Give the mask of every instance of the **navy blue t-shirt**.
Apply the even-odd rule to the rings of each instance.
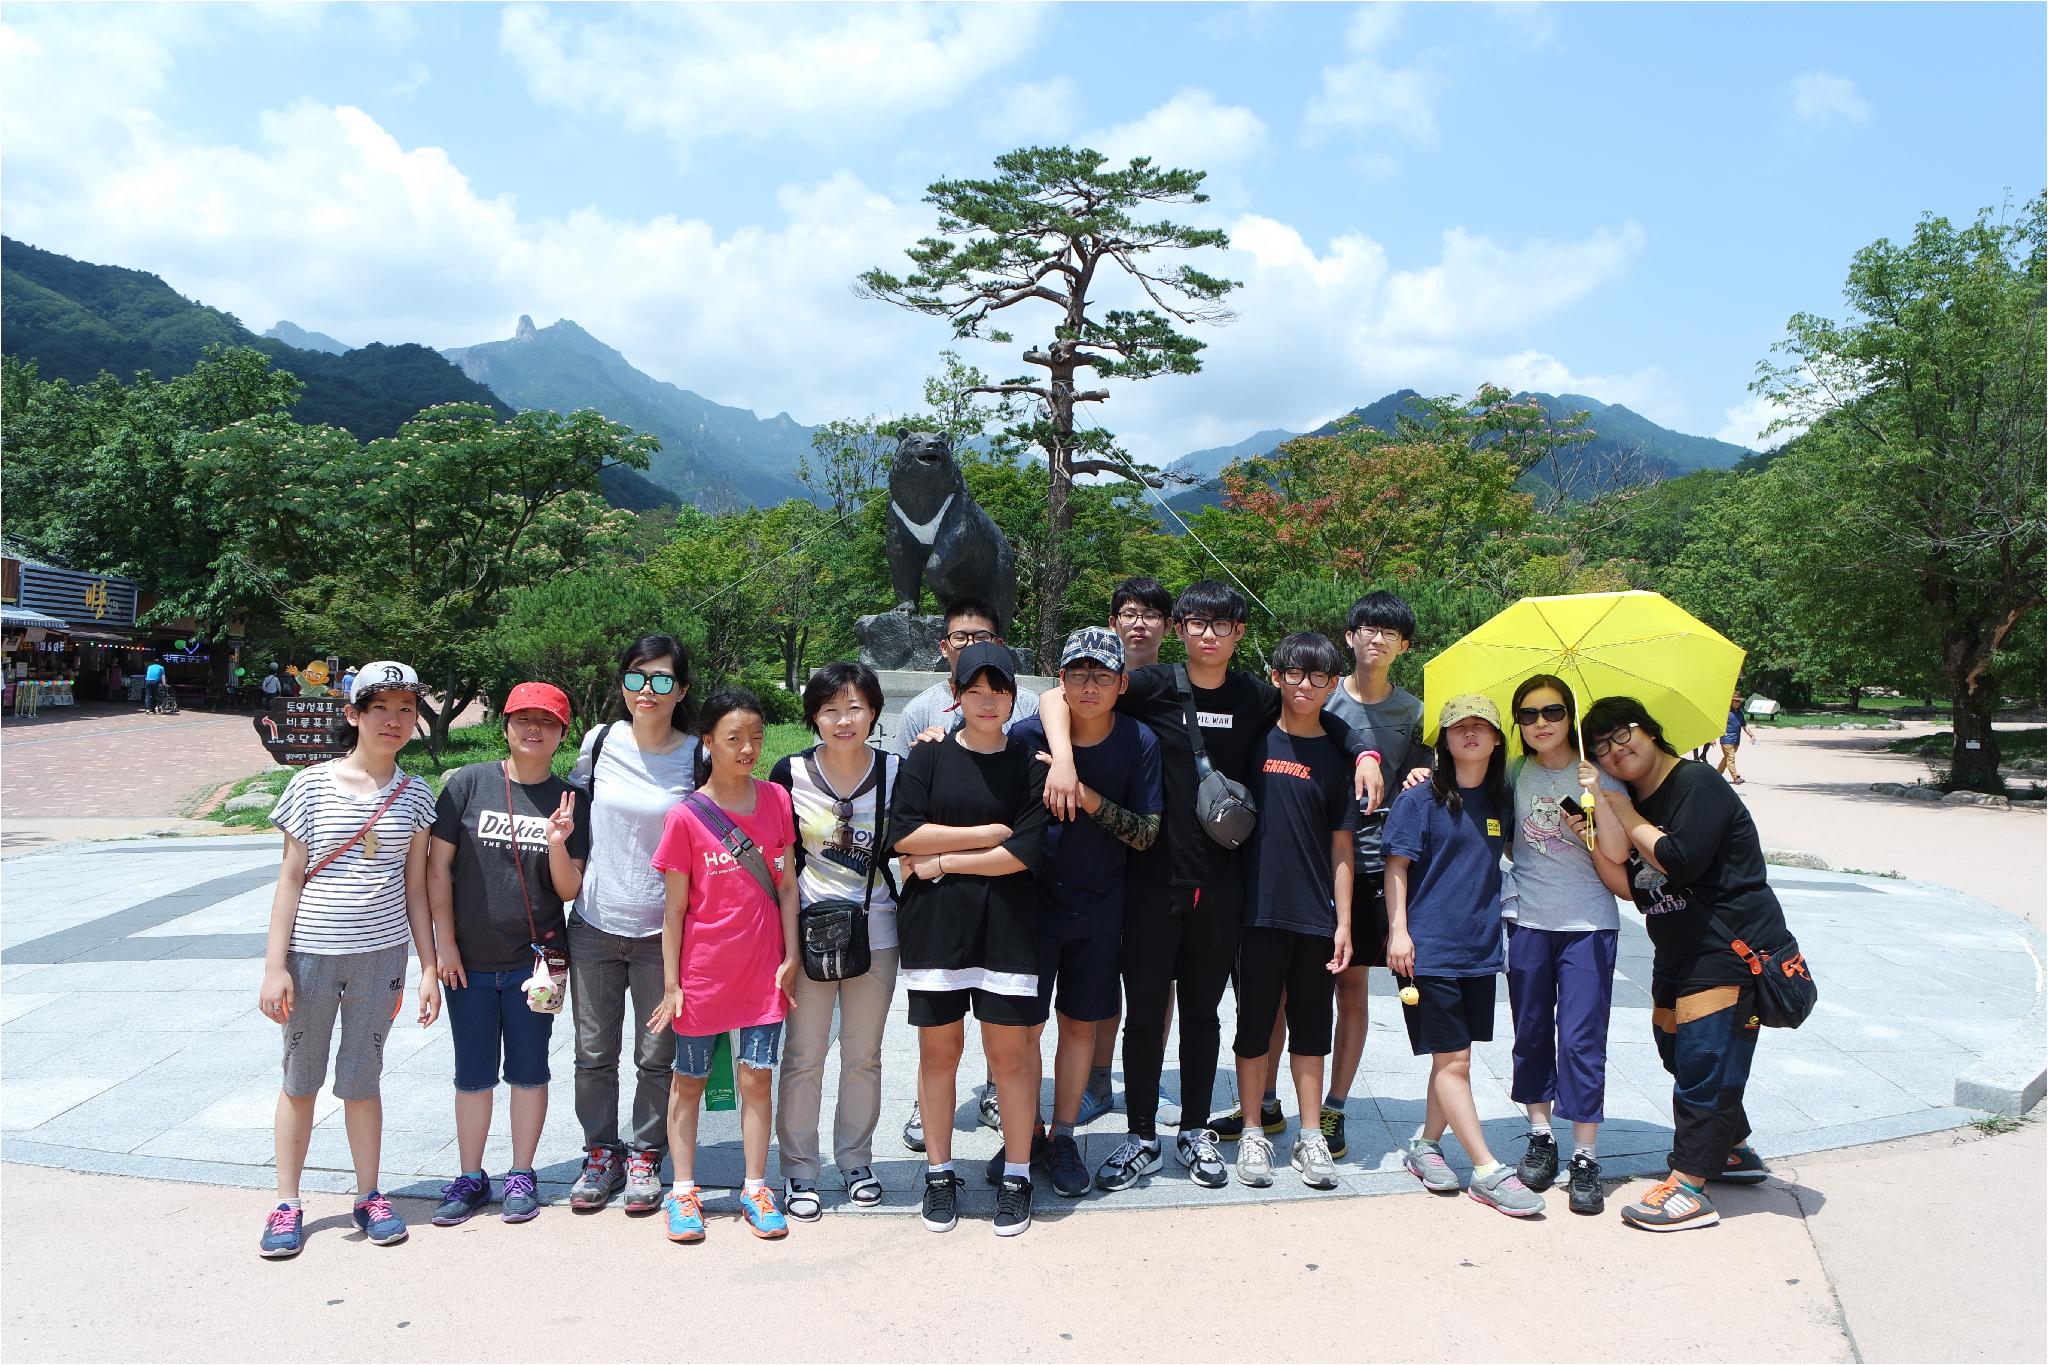
[[[1401,791],[1390,808],[1384,832],[1384,852],[1412,860],[1408,875],[1407,929],[1416,949],[1416,976],[1473,977],[1498,974],[1504,966],[1500,900],[1504,818],[1482,788],[1460,788],[1461,809],[1455,816],[1437,802],[1430,783]]]
[[[1336,930],[1331,834],[1355,829],[1358,808],[1352,794],[1352,760],[1324,733],[1298,738],[1275,726],[1266,733],[1251,784],[1259,815],[1258,829],[1251,846],[1248,924],[1322,937],[1332,937]]]
[[[1046,884],[1056,907],[1071,914],[1122,915],[1129,848],[1089,816],[1078,811],[1071,820],[1051,822],[1045,834]],[[1160,748],[1150,728],[1129,716],[1116,714],[1110,733],[1098,744],[1074,747],[1076,772],[1081,782],[1114,804],[1139,815],[1159,814],[1163,808]],[[1035,715],[1013,725],[1010,736],[1038,752],[1050,752],[1040,721]]]

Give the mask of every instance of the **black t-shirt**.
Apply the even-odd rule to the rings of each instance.
[[[544,939],[565,947],[563,906],[548,869],[546,827],[563,794],[575,791],[560,777],[551,775],[536,785],[511,782],[512,812],[506,811],[506,772],[499,761],[465,766],[450,776],[436,804],[432,836],[455,847],[452,874],[456,943],[467,972],[503,972],[530,968],[535,928]],[[572,858],[588,858],[590,819],[588,797],[577,791],[574,827],[566,848]],[[516,872],[513,859],[515,828],[519,862]],[[530,929],[526,909],[530,903],[533,921]]]
[[[1684,987],[1737,983],[1749,979],[1749,971],[1709,923],[1710,914],[1718,915],[1730,932],[1761,952],[1776,952],[1792,940],[1780,904],[1768,884],[1761,842],[1749,813],[1729,784],[1705,764],[1681,759],[1654,793],[1635,801],[1638,812],[1664,832],[1653,848],[1663,874],[1632,853],[1629,866],[1633,898],[1646,917],[1646,928],[1655,948],[1652,975],[1656,982]]]
[[[1250,883],[1246,923],[1327,938],[1335,934],[1334,879],[1331,858],[1332,833],[1354,829],[1358,807],[1352,796],[1351,762],[1327,734],[1298,738],[1276,725],[1268,730],[1252,788],[1259,811],[1259,828],[1250,848]]]
[[[905,878],[897,915],[901,974],[908,989],[947,990],[976,987],[1007,995],[1035,994],[1038,957],[1038,913],[1044,837],[1049,818],[1041,800],[1046,771],[1030,747],[1012,738],[1002,751],[984,755],[961,746],[957,734],[943,741],[916,744],[902,763],[891,792],[887,853],[895,857],[898,841],[926,823],[950,826],[1007,825],[1014,833],[1001,845],[1023,863],[1026,871],[994,877],[949,873],[939,879]]]
[[[1049,821],[1045,835],[1046,887],[1052,902],[1068,914],[1085,915],[1099,923],[1119,921],[1124,911],[1126,879],[1131,849],[1084,812],[1077,811],[1070,821]],[[1163,804],[1158,742],[1148,728],[1131,717],[1117,715],[1105,739],[1093,745],[1073,748],[1078,778],[1099,795],[1137,816],[1160,814]],[[1049,752],[1039,717],[1034,716],[1016,724],[1010,735],[1036,752]]]
[[[1132,672],[1128,689],[1118,701],[1118,710],[1145,723],[1159,741],[1165,805],[1162,832],[1148,856],[1134,861],[1130,872],[1135,883],[1165,879],[1182,886],[1241,885],[1243,874],[1242,850],[1225,849],[1205,834],[1195,812],[1196,772],[1175,665],[1151,665]],[[1191,689],[1210,765],[1224,775],[1249,787],[1254,754],[1266,730],[1279,717],[1280,695],[1270,684],[1245,672],[1228,671],[1221,687]]]

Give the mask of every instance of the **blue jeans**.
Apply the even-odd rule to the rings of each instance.
[[[1660,1058],[1673,1079],[1674,1169],[1700,1176],[1721,1172],[1729,1153],[1752,1135],[1743,1102],[1759,1032],[1748,986],[1676,986],[1652,982],[1652,1023]]]
[[[784,1025],[779,1021],[768,1024],[739,1028],[735,1059],[736,1064],[759,1070],[771,1070],[778,1064]],[[677,1035],[673,1066],[674,1074],[697,1079],[709,1077],[713,1048],[719,1034],[701,1036]]]
[[[515,971],[466,973],[467,987],[446,987],[443,995],[455,1051],[454,1086],[459,1092],[489,1091],[498,1084],[502,1057],[504,1082],[515,1087],[545,1087],[550,1079],[547,1055],[555,1016],[535,1012],[528,1007],[523,983],[530,974],[530,967]]]

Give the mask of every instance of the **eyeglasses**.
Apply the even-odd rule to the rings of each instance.
[[[635,693],[651,688],[655,695],[665,696],[675,691],[678,681],[675,675],[667,673],[651,673],[635,670],[625,672],[620,681],[625,691]]]
[[[1183,617],[1179,623],[1181,629],[1189,636],[1214,636],[1220,638],[1226,638],[1234,635],[1243,627],[1241,622],[1197,617]]]
[[[1334,675],[1328,672],[1298,668],[1278,669],[1278,675],[1282,682],[1291,686],[1298,686],[1305,683],[1317,688],[1328,687],[1334,680]]]
[[[1100,669],[1086,669],[1074,668],[1061,671],[1062,681],[1078,688],[1094,688],[1104,690],[1114,688],[1120,676],[1117,672]]]
[[[1517,707],[1513,714],[1517,723],[1524,725],[1534,725],[1539,719],[1553,723],[1565,720],[1568,715],[1568,708],[1559,702],[1539,707]]]
[[[1640,727],[1635,723],[1628,723],[1612,732],[1592,740],[1588,747],[1589,756],[1597,759],[1606,756],[1614,747],[1627,747]]]
[[[1135,627],[1141,625],[1159,625],[1165,623],[1165,614],[1156,610],[1127,609],[1117,612],[1115,619],[1117,623],[1126,627]]]
[[[1380,641],[1391,641],[1402,637],[1402,633],[1396,628],[1362,626],[1355,629],[1352,633],[1367,640]]]
[[[963,648],[974,644],[994,642],[997,638],[994,632],[986,630],[971,631],[965,630],[958,630],[947,633],[946,639],[952,644]]]

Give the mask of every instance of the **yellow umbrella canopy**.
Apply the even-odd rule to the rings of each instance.
[[[1509,703],[1517,686],[1533,674],[1558,675],[1573,689],[1578,715],[1605,696],[1631,696],[1642,702],[1664,730],[1667,741],[1681,753],[1721,735],[1746,652],[1659,593],[1632,591],[1521,599],[1428,661],[1425,667],[1424,737],[1434,743],[1437,718],[1446,699],[1468,693],[1483,693],[1496,703],[1505,726],[1513,726]]]

